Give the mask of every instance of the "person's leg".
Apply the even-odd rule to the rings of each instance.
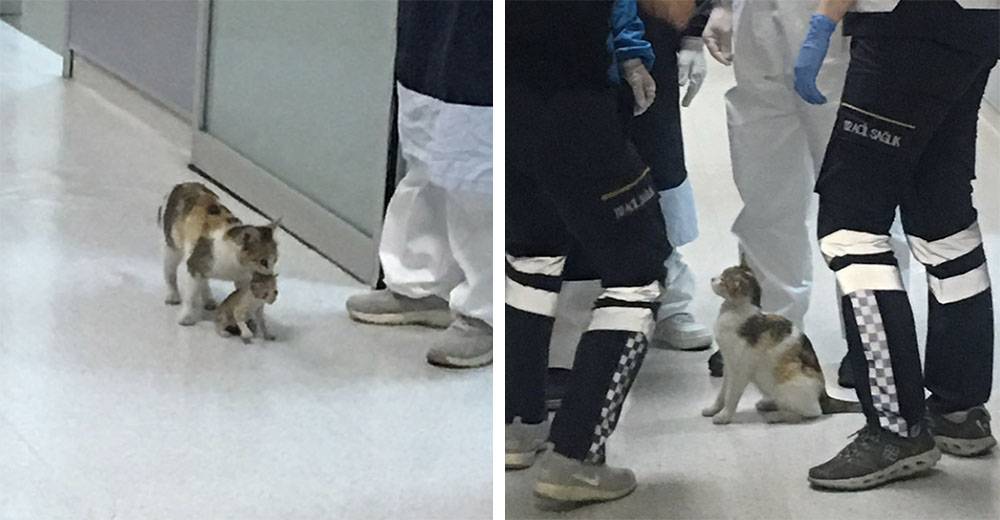
[[[694,297],[696,284],[693,271],[676,248],[665,263],[667,279],[665,288],[661,296],[657,322],[654,333],[654,345],[679,350],[691,351],[706,350],[712,345],[713,336],[709,329],[694,319],[688,308]]]
[[[835,273],[843,296],[843,315],[854,378],[858,383],[855,388],[868,423],[851,445],[831,460],[809,470],[809,480],[816,486],[843,489],[863,489],[914,474],[933,466],[941,456],[924,424],[924,395],[913,315],[890,243],[889,230],[900,202],[910,204],[918,162],[953,104],[970,85],[975,75],[974,63],[948,48],[929,41],[898,39],[888,41],[856,38],[852,44],[852,60],[834,130],[815,191],[820,195],[818,234],[823,255]],[[955,208],[949,206],[934,209],[946,213]],[[908,219],[905,205],[902,218]]]
[[[443,188],[445,194],[443,204],[447,250],[460,275],[447,296],[455,321],[435,342],[434,346],[428,351],[427,358],[432,364],[456,368],[476,367],[492,363],[492,228],[492,108],[442,103],[434,122],[433,137],[427,155],[433,164],[432,181]]]
[[[994,323],[992,296],[983,243],[972,198],[972,182],[975,176],[975,153],[978,113],[990,68],[984,68],[977,79],[951,110],[930,141],[918,165],[914,185],[903,207],[903,219],[915,257],[926,266],[928,287],[928,324],[924,384],[929,392],[928,407],[934,436],[942,450],[957,455],[971,456],[987,452],[997,443],[990,430],[989,414],[983,406],[990,397],[992,382]]]
[[[664,277],[663,264],[670,251],[650,174],[634,154],[629,154],[624,133],[616,116],[616,99],[612,92],[557,92],[538,105],[530,135],[508,136],[508,144],[519,143],[508,151],[541,159],[534,179],[547,201],[543,206],[553,208],[601,279],[603,290],[596,303],[591,321],[576,350],[568,392],[555,418],[550,436],[555,452],[545,463],[534,490],[537,494],[560,501],[608,500],[622,497],[635,487],[635,478],[630,471],[611,468],[604,463],[606,441],[616,427],[621,407],[642,362],[652,330],[656,304]],[[557,285],[543,293],[551,296],[551,304],[543,310],[555,310]],[[508,313],[508,344],[525,338],[511,338],[510,333],[515,327]],[[514,206],[508,193],[507,213],[528,211]],[[551,278],[537,278],[537,288],[556,281]],[[536,146],[546,153],[523,153]],[[508,284],[508,304],[513,295]],[[515,267],[516,274],[529,274]],[[516,131],[526,135],[524,127]]]
[[[507,157],[505,207],[506,234],[505,239],[506,266],[505,271],[505,464],[508,469],[522,469],[533,464],[548,435],[548,414],[545,401],[545,388],[549,346],[564,268],[571,240],[560,217],[535,179],[545,173],[543,159],[550,153],[533,134],[544,104],[535,90],[521,86],[509,85],[508,95],[513,101],[507,109]]]
[[[694,240],[697,235],[697,218],[694,206],[694,196],[687,178],[681,122],[680,90],[677,85],[678,69],[677,54],[682,37],[674,25],[639,11],[646,28],[645,38],[649,41],[656,57],[651,74],[659,87],[656,100],[646,112],[632,121],[630,128],[630,136],[641,158],[651,169],[655,185],[660,194],[660,205],[665,221],[668,237],[673,246],[678,247]],[[695,290],[693,273],[676,250],[666,261],[668,277],[658,313],[658,320],[654,333],[654,345],[681,350],[703,350],[711,345],[712,335],[708,328],[697,322],[687,309]]]
[[[428,126],[433,124],[440,114],[440,104],[431,99],[399,86],[399,136],[402,159],[407,166],[407,172],[396,188],[387,208],[379,246],[379,258],[383,268],[387,290],[375,291],[351,297],[346,304],[351,318],[368,323],[392,325],[418,324],[446,328],[453,320],[446,300],[451,290],[462,281],[464,275],[454,257],[447,237],[447,191],[431,181],[426,154],[432,139]]]
[[[812,276],[811,242],[807,222],[815,171],[796,93],[790,88],[786,75],[806,33],[811,6],[806,3],[775,0],[743,2],[739,9],[734,9],[734,52],[739,58],[734,63],[736,86],[725,93],[733,176],[744,206],[731,227],[739,242],[739,249],[762,285],[762,310],[786,316],[804,331],[804,317],[808,308]],[[822,71],[819,80],[824,81],[835,72]],[[788,50],[794,44],[795,52]]]
[[[434,346],[428,351],[427,358],[432,364],[455,368],[470,368],[489,364],[493,358],[492,330],[492,195],[456,189],[448,194],[447,211],[447,232],[453,256],[464,277],[452,290],[449,296],[450,306],[457,319],[435,342]]]

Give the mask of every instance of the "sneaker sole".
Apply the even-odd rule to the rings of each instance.
[[[944,452],[952,455],[964,457],[974,457],[986,454],[997,444],[997,440],[992,436],[975,439],[969,439],[953,438],[942,436],[934,436],[934,439],[939,449]]]
[[[427,360],[429,364],[439,367],[446,368],[477,368],[492,365],[493,357],[492,351],[486,354],[470,358],[462,358],[447,356],[440,358],[436,358],[428,357]]]
[[[548,449],[550,443],[546,442],[540,445],[535,451],[523,452],[505,452],[505,470],[522,470],[531,467],[537,460],[539,455]]]
[[[883,485],[887,483],[923,473],[931,469],[941,457],[941,451],[935,447],[930,450],[899,461],[880,471],[867,475],[845,479],[830,480],[808,477],[809,482],[818,487],[827,489],[849,491],[856,491],[869,489]]]
[[[534,495],[541,500],[555,502],[551,505],[575,506],[589,503],[613,501],[624,497],[632,493],[636,488],[635,482],[628,489],[614,490],[608,490],[587,486],[570,486],[539,481],[534,485]]]
[[[381,314],[373,313],[367,313],[349,309],[348,314],[355,321],[368,324],[389,326],[418,325],[441,329],[447,328],[454,321],[449,311],[445,317],[444,311],[423,311],[407,313],[385,313]]]
[[[537,452],[505,452],[505,470],[522,470],[531,467],[537,459]]]

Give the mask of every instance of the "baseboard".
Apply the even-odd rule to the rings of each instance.
[[[159,133],[173,145],[190,152],[192,130],[189,120],[133,86],[95,62],[75,51],[73,52],[72,75],[73,80],[94,90],[101,96],[132,115]]]

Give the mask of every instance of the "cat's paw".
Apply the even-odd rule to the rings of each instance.
[[[722,408],[720,407],[710,406],[705,408],[701,412],[702,416],[706,417],[710,417],[714,416],[720,412]]]
[[[185,314],[180,318],[178,323],[182,326],[192,326],[198,323],[199,320],[197,315],[191,314]]]
[[[763,414],[764,419],[766,423],[771,424],[775,424],[787,422],[785,415],[781,413],[772,412]]]
[[[755,406],[758,411],[763,412],[773,412],[778,410],[778,406],[773,400],[767,399],[762,399],[757,402]]]
[[[253,342],[253,338],[249,336],[245,337],[241,337],[242,340],[244,344],[249,345],[251,345]]]
[[[732,414],[724,412],[721,412],[714,416],[712,423],[718,425],[722,425],[729,424],[732,418]]]
[[[181,304],[181,297],[177,294],[170,294],[165,298],[164,302],[166,305],[170,305],[172,306]]]
[[[265,341],[271,342],[276,341],[277,337],[272,334],[265,334],[263,337]]]

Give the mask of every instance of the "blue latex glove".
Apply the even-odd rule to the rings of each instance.
[[[824,104],[828,100],[817,89],[816,80],[829,46],[830,38],[836,27],[836,23],[825,15],[817,13],[811,16],[809,30],[800,50],[794,66],[794,88],[804,100],[811,104]]]

